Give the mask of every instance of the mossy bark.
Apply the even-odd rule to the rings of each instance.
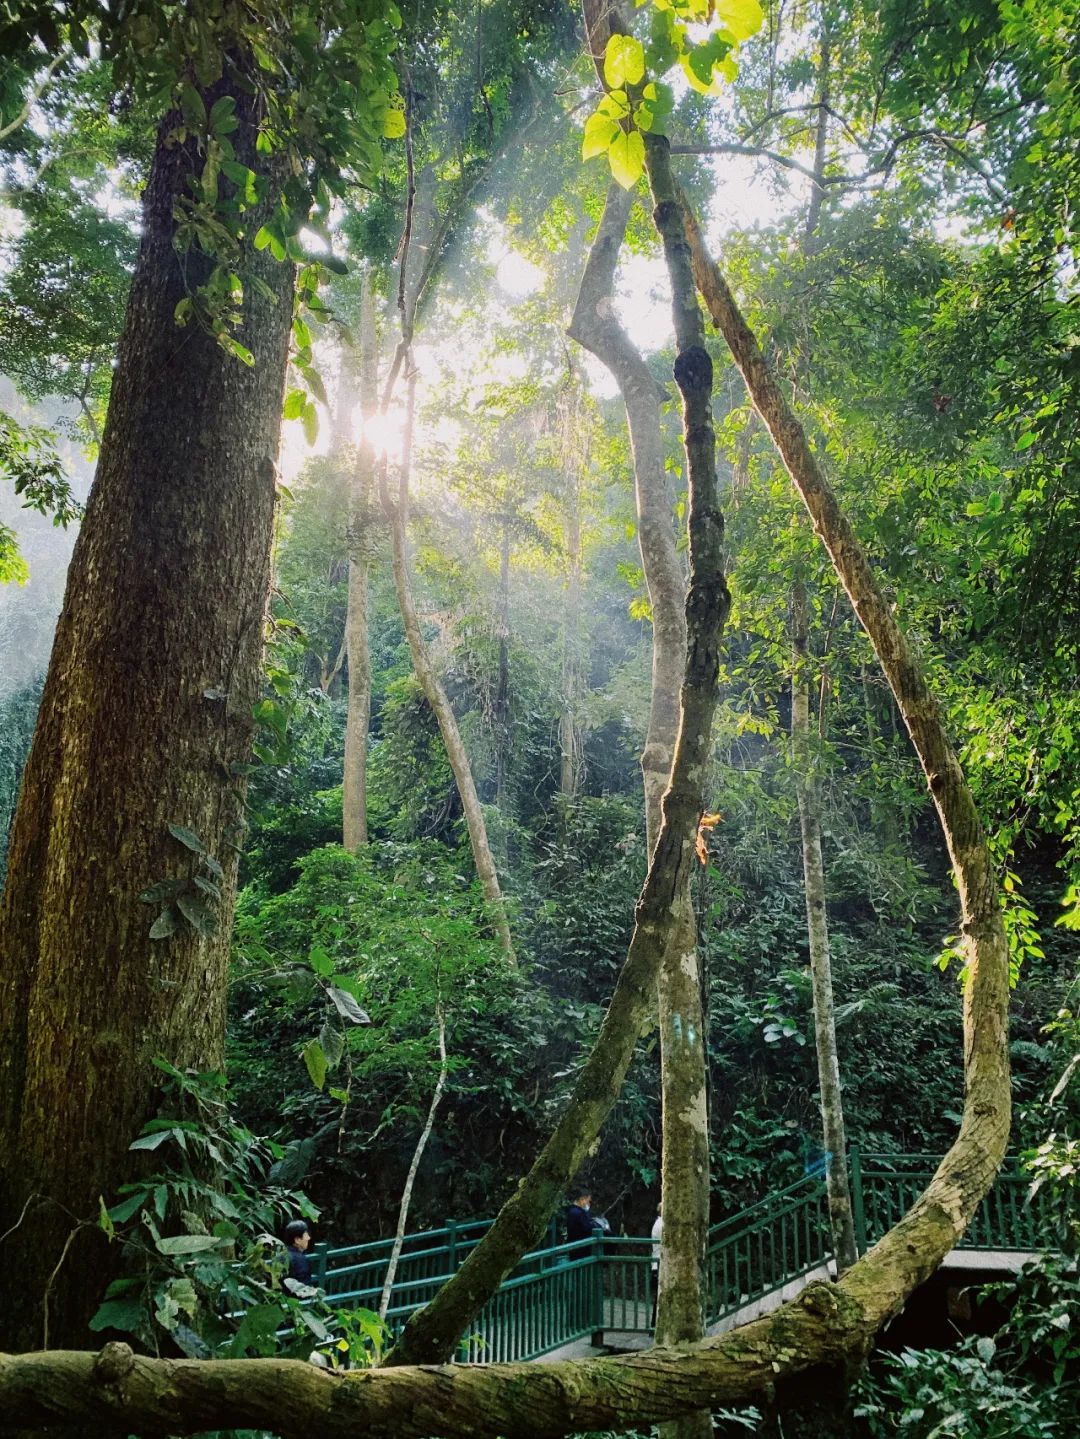
[[[249,754],[269,584],[276,455],[292,304],[293,268],[245,245],[245,269],[270,289],[247,288],[239,337],[256,358],[249,369],[195,324],[176,326],[175,307],[208,273],[209,261],[196,250],[177,255],[174,208],[202,167],[194,144],[166,143],[175,115],[162,124],[144,197],[142,237],[122,334],[97,474],[71,562],[35,736],[13,825],[7,883],[0,912],[0,1233],[7,1232],[0,1270],[0,1328],[9,1347],[82,1342],[111,1265],[96,1218],[136,1163],[127,1148],[155,1108],[153,1057],[204,1069],[222,1064],[227,957],[243,806],[243,765]],[[166,879],[187,881],[194,899],[198,857],[169,831],[185,826],[223,867],[216,933],[201,933],[181,916],[171,937],[149,938],[160,904],[141,903],[139,893]],[[237,92],[236,156],[253,165],[257,119],[246,96]]]
[[[710,1213],[709,1142],[704,1022],[696,930],[688,874],[680,902],[680,916],[661,968],[660,995],[663,1109],[662,1166],[663,1227],[659,1275],[656,1340],[660,1345],[684,1345],[702,1339],[705,1320],[704,1263]],[[716,507],[716,519],[710,539],[717,547],[709,560],[722,573],[723,520],[719,512],[714,430],[711,416],[713,367],[705,347],[705,335],[681,215],[676,201],[667,138],[649,135],[645,140],[645,165],[654,203],[653,221],[661,238],[671,287],[676,343],[675,377],[683,402],[683,436],[690,485]],[[706,1408],[662,1426],[663,1439],[691,1439],[712,1433],[711,1412]]]

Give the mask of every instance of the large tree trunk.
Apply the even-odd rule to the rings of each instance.
[[[377,410],[377,360],[374,309],[370,272],[365,272],[362,283],[359,334],[359,390],[363,429],[357,446],[348,524],[349,564],[345,644],[348,667],[348,698],[344,752],[343,789],[343,847],[354,852],[368,844],[366,777],[371,699],[371,672],[368,631],[368,595],[372,540],[372,497],[374,481],[375,453],[368,428]]]
[[[856,1262],[857,1254],[847,1164],[847,1153],[835,1021],[821,832],[820,789],[812,759],[809,734],[809,643],[805,586],[800,578],[792,589],[792,633],[793,647],[791,713],[792,757],[799,811],[805,899],[813,995],[815,1038],[826,1163],[826,1178],[833,1247],[838,1276]]]
[[[292,268],[245,244],[244,271],[262,279],[272,294],[248,286],[239,337],[256,358],[251,369],[226,353],[196,324],[179,330],[173,313],[189,287],[205,281],[210,262],[194,247],[181,258],[173,247],[175,207],[202,166],[193,143],[165,143],[176,116],[163,122],[144,198],[141,248],[132,284],[96,479],[73,556],[36,731],[12,832],[8,879],[0,914],[0,1232],[8,1235],[0,1272],[0,1318],[5,1346],[22,1347],[82,1341],[110,1268],[96,1214],[134,1169],[128,1146],[155,1109],[153,1057],[207,1069],[222,1063],[226,969],[253,704],[259,689],[275,490],[275,462],[292,304]],[[139,893],[169,879],[185,886],[171,909],[176,932],[151,940],[150,927],[167,902],[141,903]],[[236,91],[240,127],[232,137],[239,160],[254,165],[255,121],[246,95]],[[216,920],[201,908],[193,879],[214,877],[195,847],[222,865]]]
[[[922,765],[950,855],[961,904],[961,934],[967,969],[964,996],[965,1103],[960,1133],[931,1182],[907,1216],[842,1281],[843,1292],[859,1302],[868,1317],[884,1323],[915,1285],[934,1270],[965,1228],[1005,1155],[1010,1123],[1010,1087],[1007,1040],[1008,986],[1008,947],[999,904],[999,887],[975,805],[918,658],[904,635],[786,397],[781,390],[720,271],[710,257],[685,196],[680,200],[698,287],[741,372],[755,406],[770,433],[878,657]]]
[[[424,639],[412,595],[408,569],[407,538],[409,479],[414,418],[416,372],[409,376],[405,439],[397,503],[392,502],[386,480],[385,463],[380,472],[380,497],[391,531],[394,580],[401,614],[416,676],[427,701],[435,715],[459,793],[478,877],[488,906],[491,921],[507,959],[514,963],[514,952],[505,905],[468,756],[452,708],[437,675]]]

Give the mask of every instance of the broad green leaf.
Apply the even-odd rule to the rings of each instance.
[[[328,1069],[327,1058],[318,1039],[312,1039],[303,1048],[302,1055],[310,1077],[316,1088],[322,1090],[324,1086]]]
[[[201,856],[207,855],[206,846],[196,833],[186,826],[169,823],[168,828],[170,834],[188,849]]]
[[[235,119],[236,99],[232,96],[222,96],[212,106],[209,117],[209,130],[217,136],[228,132],[224,127],[230,119]],[[239,122],[237,122],[228,128],[235,129]]]
[[[605,83],[612,89],[620,89],[627,85],[636,85],[643,79],[645,67],[644,51],[640,42],[631,36],[614,34],[609,39],[605,49],[604,64]]]
[[[140,1300],[133,1298],[105,1300],[88,1322],[90,1330],[99,1331],[112,1329],[130,1333],[136,1332],[144,1325],[146,1312]]]
[[[404,110],[396,107],[387,110],[383,120],[383,137],[389,139],[395,139],[403,137],[406,132],[406,120]]]
[[[316,945],[309,950],[308,961],[315,973],[324,978],[328,978],[333,972],[334,965],[331,956],[320,946]]]
[[[587,160],[601,154],[605,154],[619,129],[618,123],[613,119],[595,112],[589,117],[584,126],[582,146],[582,159]]]
[[[625,189],[631,189],[640,178],[644,167],[644,142],[642,137],[637,131],[627,134],[619,131],[607,152],[613,178]]]
[[[151,939],[161,939],[170,937],[177,932],[179,917],[176,910],[171,906],[161,911],[150,928],[149,935]]]
[[[180,107],[187,123],[193,128],[201,131],[205,129],[207,118],[205,104],[201,95],[190,81],[186,81],[181,85],[180,94]]]
[[[342,1032],[328,1020],[321,1027],[318,1038],[326,1057],[328,1070],[334,1069],[341,1059],[345,1048],[345,1038]]]
[[[309,445],[315,445],[318,434],[318,418],[315,406],[311,401],[306,401],[302,415],[302,423],[305,437]]]
[[[294,420],[300,418],[306,402],[306,397],[302,389],[294,388],[287,393],[283,408],[283,417],[287,420]]]
[[[727,28],[738,41],[742,42],[757,34],[764,24],[764,15],[759,0],[716,0],[715,13],[720,22]]]
[[[173,1132],[171,1128],[165,1128],[153,1133],[140,1136],[129,1145],[129,1150],[154,1150],[171,1137]]]
[[[205,1252],[218,1246],[219,1240],[210,1235],[188,1234],[157,1239],[156,1246],[159,1252],[167,1256],[182,1256]]]
[[[370,1018],[352,995],[335,986],[329,986],[327,993],[340,1014],[354,1024],[359,1025],[367,1025],[371,1023]]]
[[[217,919],[204,901],[192,893],[183,893],[177,896],[176,905],[184,917],[200,936],[207,938],[212,936],[217,932],[218,924]]]

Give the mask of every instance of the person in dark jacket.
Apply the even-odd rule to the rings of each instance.
[[[288,1259],[288,1278],[309,1287],[312,1280],[312,1265],[307,1253],[311,1243],[311,1234],[305,1221],[297,1219],[290,1222],[285,1229],[285,1237]]]
[[[596,1217],[591,1214],[591,1194],[587,1189],[576,1195],[567,1212],[567,1243],[589,1239],[598,1232],[605,1232],[606,1226]]]

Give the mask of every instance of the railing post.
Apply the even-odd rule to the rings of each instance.
[[[865,1254],[868,1249],[860,1152],[857,1145],[850,1145],[849,1150],[853,1219],[857,1251],[859,1255]]]
[[[592,1240],[592,1267],[593,1275],[591,1289],[592,1308],[591,1323],[592,1330],[591,1343],[594,1347],[602,1347],[604,1330],[604,1234],[595,1234]]]
[[[457,1223],[453,1220],[448,1220],[446,1225],[447,1235],[447,1273],[453,1274],[456,1270],[457,1238]]]
[[[313,1246],[313,1255],[315,1263],[315,1283],[318,1288],[325,1289],[327,1273],[329,1247],[328,1243],[320,1242]]]

